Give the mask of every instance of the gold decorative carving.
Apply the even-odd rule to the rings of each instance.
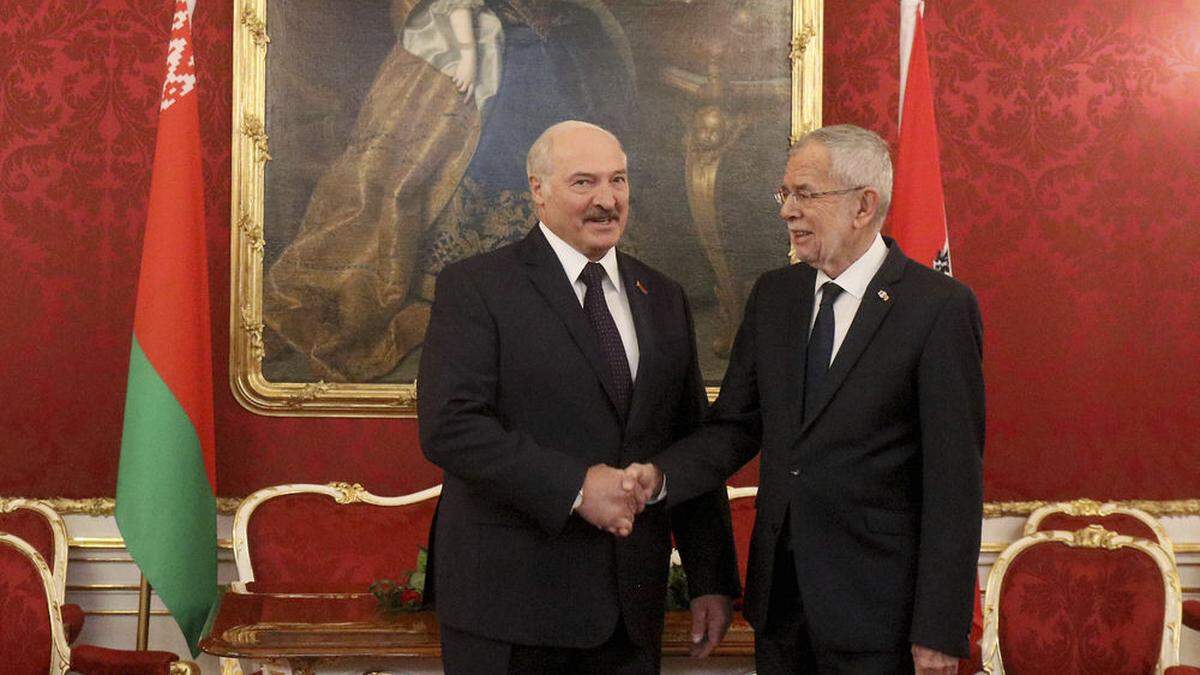
[[[0,497],[0,511],[9,503],[19,500],[36,499],[44,503],[61,515],[84,515],[96,517],[109,516],[113,515],[115,504],[115,499],[106,497],[86,498],[63,498],[59,497],[45,498]],[[232,515],[240,502],[241,498],[217,498],[217,510],[220,515]]]
[[[264,249],[265,241],[263,234],[263,227],[261,222],[256,222],[248,213],[243,213],[238,220],[238,227],[245,235],[249,242],[248,242],[255,253],[261,255]]]
[[[270,41],[269,35],[267,34],[265,22],[259,18],[253,7],[245,6],[241,15],[241,24],[246,27],[254,43],[260,47],[265,47]]]
[[[197,664],[189,661],[173,661],[169,667],[169,675],[200,675],[200,670]]]
[[[340,493],[335,497],[335,501],[340,504],[348,504],[362,501],[364,496],[367,492],[363,486],[359,483],[333,482],[328,485]]]
[[[1119,506],[1139,509],[1155,516],[1191,516],[1200,515],[1200,499],[1158,501],[1150,500],[1128,500],[1111,502]],[[1043,501],[1023,501],[1019,502],[988,502],[984,504],[983,515],[987,519],[1016,516],[1027,516],[1039,508],[1053,502]],[[1071,503],[1093,501],[1081,499]]]
[[[1073,546],[1089,548],[1102,548],[1114,550],[1120,546],[1115,543],[1115,539],[1121,536],[1115,532],[1107,530],[1102,525],[1090,525],[1073,532]]]
[[[811,24],[805,24],[802,30],[794,35],[791,44],[791,49],[789,53],[789,59],[794,63],[802,61],[804,57],[809,44],[818,34],[817,29]]]
[[[334,385],[321,380],[303,386],[300,391],[288,397],[286,401],[287,406],[293,408],[301,407],[304,403],[315,400],[332,389]]]
[[[268,134],[266,133],[265,126],[261,118],[247,112],[244,116],[241,128],[242,133],[251,141],[256,152],[256,159],[260,164],[272,159],[268,150]],[[257,224],[257,228],[261,229],[261,224]]]
[[[247,304],[241,307],[241,327],[249,340],[249,347],[252,359],[261,364],[265,351],[263,337],[264,323],[255,314],[254,308]]]

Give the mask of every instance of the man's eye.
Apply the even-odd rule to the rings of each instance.
[[[627,178],[624,176],[618,176],[613,179],[613,181],[619,183],[623,183],[627,182]]]
[[[573,182],[573,186],[581,186],[579,187],[590,185],[591,181],[587,179],[578,179]]]

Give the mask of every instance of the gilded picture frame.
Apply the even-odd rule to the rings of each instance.
[[[517,204],[506,230],[489,221],[478,228],[406,240],[385,226],[383,211],[406,206],[405,193],[391,183],[382,187],[390,199],[350,231],[313,214],[336,213],[353,192],[380,193],[379,184],[352,184],[367,173],[398,184],[412,172],[464,163],[452,196],[438,203],[445,212],[475,198],[492,221],[517,191],[465,193],[491,131],[502,117],[500,96],[485,104],[489,25],[500,33],[493,50],[505,56],[493,79],[504,87],[525,86],[536,95],[545,83],[520,80],[518,56],[509,57],[524,30],[540,38],[566,24],[593,31],[608,48],[569,57],[599,72],[600,89],[578,94],[601,102],[633,100],[621,138],[629,155],[633,194],[630,230],[621,246],[680,281],[694,297],[702,366],[713,399],[749,285],[760,271],[787,263],[787,239],[769,199],[791,140],[820,125],[823,23],[822,0],[754,0],[743,4],[714,0],[563,0],[560,16],[542,8],[528,18],[521,9],[555,4],[492,0],[473,19],[480,54],[472,101],[491,126],[480,124],[466,161],[453,148],[423,165],[395,149],[414,147],[414,139],[383,145],[406,133],[414,111],[397,114],[395,101],[413,60],[418,18],[434,28],[433,43],[458,35],[436,36],[439,0],[379,0],[373,3],[329,3],[316,0],[234,0],[231,239],[230,382],[235,398],[253,413],[287,416],[410,417],[416,415],[415,368],[420,343],[391,336],[382,347],[371,341],[395,327],[408,306],[387,305],[390,315],[348,309],[337,284],[357,284],[355,256],[368,249],[372,260],[403,269],[404,293],[431,295],[433,270],[446,259],[426,264],[430,250],[449,260],[502,244],[528,229],[528,208]],[[310,333],[347,316],[357,323],[364,356],[328,349],[329,337],[307,341]],[[440,91],[454,86],[455,63],[426,52],[424,57]],[[379,252],[377,241],[344,236],[345,231],[365,232],[399,245],[403,265]],[[298,288],[320,276],[326,302],[311,312]],[[426,105],[434,96],[427,81],[407,100]],[[344,267],[312,262],[325,254],[345,257]],[[385,296],[393,290],[370,287],[365,296]],[[389,165],[368,154],[379,150],[395,161]],[[419,282],[410,267],[423,264]]]

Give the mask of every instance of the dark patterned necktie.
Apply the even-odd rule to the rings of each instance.
[[[607,275],[600,263],[588,262],[579,277],[587,287],[584,298],[583,307],[599,340],[601,351],[611,375],[614,388],[615,403],[621,415],[627,414],[632,390],[632,379],[628,360],[620,334],[606,302],[602,283]]]
[[[840,286],[831,281],[823,284],[820,304],[807,347],[805,389],[805,419],[815,414],[816,397],[824,383],[832,359],[835,327],[833,303],[843,290]]]

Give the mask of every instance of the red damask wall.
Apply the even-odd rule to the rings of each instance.
[[[1200,276],[1200,73],[1200,5],[1188,0],[1125,1],[934,0],[927,13],[955,271],[977,291],[986,317],[988,404],[987,499],[994,501],[1081,496],[1164,499],[1196,497],[1200,466],[1195,437],[1200,425],[1200,328],[1192,281]],[[0,0],[0,346],[0,494],[83,497],[113,495],[138,259],[169,13],[165,0],[95,0],[66,3]],[[413,421],[265,418],[240,409],[227,389],[229,139],[232,2],[201,0],[196,19],[211,251],[220,493],[231,497],[277,482],[359,480],[378,493],[410,492],[437,482],[437,472],[420,458]],[[825,120],[873,127],[895,141],[897,0],[826,0]]]

